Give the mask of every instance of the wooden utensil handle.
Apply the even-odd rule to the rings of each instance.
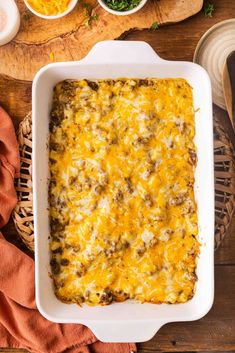
[[[232,51],[227,58],[227,67],[230,80],[231,91],[232,97],[232,115],[233,129],[235,126],[235,51]]]

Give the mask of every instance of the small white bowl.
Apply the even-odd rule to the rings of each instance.
[[[104,0],[98,0],[99,3],[101,7],[102,7],[108,12],[112,14],[120,16],[124,16],[133,14],[137,12],[145,5],[148,0],[141,0],[139,4],[134,8],[130,10],[124,11],[117,11],[112,9],[107,6]]]
[[[24,2],[27,7],[31,12],[37,16],[42,18],[45,19],[50,19],[50,20],[62,18],[63,17],[72,11],[76,5],[78,1],[79,0],[71,0],[68,7],[64,12],[60,13],[57,15],[48,16],[40,13],[34,10],[29,4],[27,0],[24,0]]]
[[[0,33],[0,46],[6,44],[12,40],[16,35],[19,29],[20,25],[20,16],[19,11],[14,0],[10,0],[6,1],[4,0],[0,0],[0,7],[4,12],[6,15],[7,21],[6,19],[6,24],[2,31]]]

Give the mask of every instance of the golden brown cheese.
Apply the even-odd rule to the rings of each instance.
[[[51,264],[56,296],[63,301],[77,303],[86,302],[93,305],[110,303],[114,301],[123,301],[129,298],[143,302],[162,303],[182,303],[192,298],[195,288],[196,277],[195,273],[197,257],[199,251],[197,219],[197,209],[193,191],[196,159],[195,146],[193,141],[195,132],[192,87],[183,79],[118,79],[116,80],[100,80],[96,82],[67,80],[60,83],[55,87],[50,126],[50,167],[51,177],[49,191],[51,231]]]

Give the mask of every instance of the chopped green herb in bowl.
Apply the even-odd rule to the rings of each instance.
[[[148,0],[98,0],[99,3],[104,9],[113,14],[120,15],[128,15],[136,12],[142,8]]]
[[[110,8],[117,11],[127,11],[131,10],[137,6],[140,2],[140,0],[105,0],[104,1],[108,6]]]

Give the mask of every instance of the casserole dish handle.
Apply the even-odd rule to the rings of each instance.
[[[166,321],[153,322],[145,321],[147,322],[141,321],[130,321],[128,320],[124,322],[123,321],[107,322],[101,322],[93,324],[87,325],[93,332],[98,339],[103,342],[144,342],[150,340],[163,325],[167,323]]]
[[[141,41],[118,41],[103,41],[98,43],[93,47],[85,58],[81,62],[88,64],[106,64],[121,63],[126,64],[130,63],[134,65],[139,63],[142,64],[150,64],[165,61],[159,57],[149,44],[145,42]]]

